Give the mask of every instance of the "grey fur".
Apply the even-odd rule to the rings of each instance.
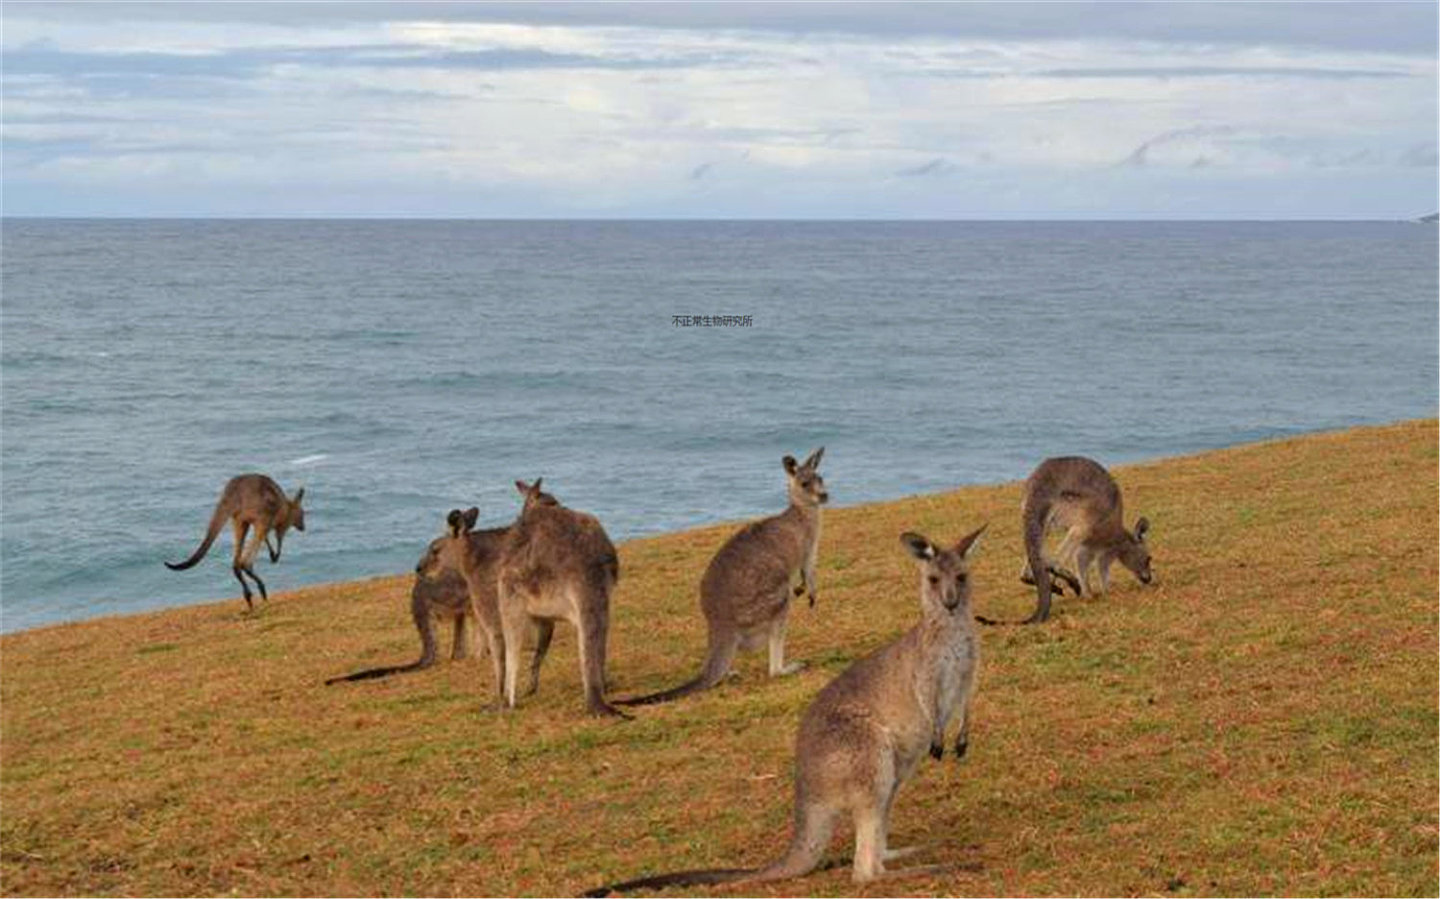
[[[619,705],[639,705],[663,702],[715,686],[727,675],[738,651],[768,646],[770,677],[792,674],[804,666],[800,662],[784,663],[785,626],[792,597],[807,593],[812,608],[818,597],[816,569],[821,528],[821,505],[829,500],[818,466],[825,450],[821,446],[802,463],[787,455],[781,461],[786,474],[789,505],[783,513],[746,524],[721,547],[709,564],[701,580],[700,603],[707,625],[707,654],[701,673],[689,682],[665,691],[617,701]],[[797,571],[801,584],[791,590]]]
[[[1041,463],[1026,481],[1022,503],[1022,524],[1027,558],[1020,579],[1036,586],[1037,606],[1025,623],[1042,622],[1048,618],[1052,590],[1057,590],[1051,576],[1065,580],[1078,595],[1095,595],[1087,574],[1092,564],[1098,564],[1102,593],[1108,591],[1110,565],[1118,560],[1143,583],[1151,582],[1150,553],[1145,539],[1150,523],[1143,517],[1137,520],[1133,533],[1123,525],[1123,505],[1119,486],[1105,468],[1091,459],[1074,456],[1050,458]],[[1053,558],[1044,552],[1044,535],[1051,530],[1066,532]],[[1036,571],[1046,574],[1037,578]]]
[[[596,888],[585,895],[682,885],[770,881],[801,876],[817,868],[841,816],[850,814],[856,831],[853,878],[860,883],[886,876],[885,861],[908,853],[888,848],[888,820],[896,795],[927,754],[942,758],[947,729],[956,718],[959,724],[954,746],[958,758],[968,749],[970,711],[979,665],[979,639],[971,619],[971,591],[967,562],[984,527],[944,550],[917,534],[905,534],[902,541],[920,562],[922,620],[901,638],[854,664],[824,688],[803,714],[796,741],[794,827],[789,846],[778,860],[762,868],[679,872]]]

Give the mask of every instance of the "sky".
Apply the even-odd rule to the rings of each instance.
[[[221,3],[7,2],[3,6],[3,212],[12,216],[334,216],[512,218],[1047,219],[1394,219],[1421,216],[1437,209],[1437,3],[1433,2],[995,3]]]

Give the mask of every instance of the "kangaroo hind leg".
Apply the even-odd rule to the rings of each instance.
[[[243,597],[247,604],[247,611],[253,611],[254,607],[251,588],[244,576],[245,560],[244,551],[250,527],[248,523],[235,518],[232,523],[234,542],[232,561],[232,571],[235,577],[240,582]]]
[[[804,662],[795,661],[785,664],[785,640],[787,624],[787,616],[783,610],[771,623],[768,634],[768,651],[769,673],[770,677],[778,677],[793,674],[804,668]]]

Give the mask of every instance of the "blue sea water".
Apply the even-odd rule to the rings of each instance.
[[[290,536],[281,565],[259,567],[272,590],[409,570],[450,507],[478,505],[487,526],[509,521],[517,507],[512,480],[539,476],[567,504],[596,514],[615,540],[778,511],[785,502],[780,456],[827,446],[824,468],[834,503],[846,505],[1023,476],[1044,456],[1080,452],[1113,464],[1334,427],[1437,414],[1437,230],[1412,223],[928,223],[320,221],[7,221],[3,224],[3,299],[0,303],[0,629],[11,631],[51,622],[236,595],[226,534],[201,566],[179,574],[162,567],[196,547],[224,481],[241,471],[267,471],[289,489],[307,486],[307,532]],[[751,327],[677,327],[679,315],[751,315]]]

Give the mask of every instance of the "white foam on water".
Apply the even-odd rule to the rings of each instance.
[[[328,454],[315,454],[301,457],[286,463],[290,466],[303,466],[315,463],[328,458]]]

